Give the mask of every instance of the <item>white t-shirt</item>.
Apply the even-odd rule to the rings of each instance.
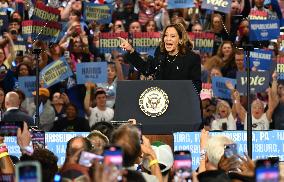
[[[90,127],[94,125],[95,123],[104,121],[108,122],[112,120],[114,116],[114,112],[113,109],[112,109],[108,107],[103,111],[98,108],[99,107],[91,108],[90,106],[91,115],[90,113],[89,121],[89,125]]]
[[[266,113],[263,113],[261,117],[258,119],[254,118],[253,114],[252,117],[252,130],[268,130],[269,128],[270,121],[267,118]],[[245,117],[244,128],[246,131],[247,127],[247,115]]]
[[[213,120],[211,124],[211,130],[223,130],[222,128],[222,124],[225,123],[227,124],[227,130],[236,130],[236,121],[238,120],[234,119],[234,118],[231,112],[227,118],[222,118]]]

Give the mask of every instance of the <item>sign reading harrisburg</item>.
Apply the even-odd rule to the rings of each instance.
[[[253,131],[253,140],[252,138],[253,146],[253,160],[257,159],[266,158],[270,156],[277,156],[280,158],[280,162],[284,160],[284,131],[278,130],[272,131]],[[179,132],[174,134],[174,151],[190,150],[192,157],[192,164],[194,170],[199,166],[200,150],[200,132]],[[210,136],[219,135],[224,135],[232,139],[238,146],[238,152],[242,157],[245,151],[247,153],[247,135],[246,131],[227,131],[225,132],[210,132]]]

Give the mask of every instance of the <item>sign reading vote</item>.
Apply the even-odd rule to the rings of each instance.
[[[35,88],[36,86],[36,77],[34,76],[22,76],[24,77],[20,77],[18,78],[19,84],[19,89],[24,92],[25,96],[28,97],[32,97],[32,92],[36,90]]]
[[[213,93],[215,97],[218,97],[226,99],[230,99],[231,97],[231,91],[227,88],[226,84],[227,82],[231,82],[234,87],[235,87],[236,83],[236,80],[234,79],[232,79],[224,77],[213,77],[212,80],[212,85]]]
[[[132,44],[136,51],[141,52],[148,52],[152,49],[156,49],[160,42],[160,33],[158,32],[149,33],[147,32],[136,32],[138,33],[133,33]]]
[[[62,57],[62,58],[47,65],[40,73],[40,77],[44,82],[44,87],[47,88],[69,77],[73,75],[73,73],[65,59],[65,58]]]
[[[114,50],[116,50],[121,53],[124,51],[120,48],[121,40],[117,38],[119,37],[123,38],[127,40],[128,40],[128,34],[127,32],[124,32],[120,33],[100,33],[99,38],[99,44],[100,52],[105,53],[109,53],[113,51]]]
[[[36,5],[34,10],[32,19],[36,20],[53,21],[59,21],[60,13],[61,12],[57,9],[52,7],[47,6],[42,2],[38,2]]]
[[[251,51],[250,54],[250,68],[254,67],[258,70],[269,70],[271,69],[272,61],[272,56],[273,52],[269,50],[265,50],[257,49],[258,50]],[[244,59],[245,60],[244,62],[246,68],[246,59]]]
[[[250,37],[249,35],[250,41],[265,41],[273,39],[277,39],[279,36],[280,35],[279,20],[251,20],[249,25],[250,31]]]
[[[110,4],[106,4],[102,5],[98,4],[84,2],[84,7],[83,16],[85,21],[95,21],[102,24],[106,24],[111,22],[112,18],[112,12],[114,7]]]
[[[253,131],[252,136],[252,144],[253,142],[252,151],[252,160],[261,159],[265,159],[271,156],[276,156],[280,158],[280,162],[284,160],[284,131],[278,130],[272,131]],[[192,157],[192,166],[194,170],[199,166],[200,156],[200,132],[179,132],[174,134],[174,151],[190,150]],[[224,132],[210,132],[210,136],[219,135],[223,135],[229,137],[233,142],[237,143],[238,153],[239,155],[243,156],[244,152],[248,153],[247,152],[247,135],[246,131],[228,131]]]
[[[251,72],[250,79],[251,92],[253,93],[257,93],[265,91],[269,86],[270,77],[269,72],[265,71],[261,72]],[[247,73],[245,72],[237,72],[237,90],[241,93],[246,94],[247,88]]]
[[[221,12],[225,13],[229,13],[230,12],[231,4],[231,0],[203,0],[201,8],[202,7],[204,9],[208,9]]]
[[[171,9],[184,8],[189,8],[194,7],[194,5],[193,0],[171,0],[167,2],[168,4],[167,9]]]
[[[76,68],[77,80],[77,84],[84,84],[87,82],[99,83],[103,83],[107,82],[107,62],[94,62],[90,63],[81,63],[77,64]]]

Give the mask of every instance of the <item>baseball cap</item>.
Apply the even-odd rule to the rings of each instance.
[[[160,141],[154,141],[151,146],[152,146],[153,151],[154,150],[157,157],[158,163],[163,165],[164,166],[166,167],[162,168],[161,167],[161,172],[164,172],[170,169],[173,165],[174,159],[173,157],[173,153],[170,146]],[[143,161],[143,167],[149,171],[151,171],[149,168],[149,163],[150,163],[148,159],[147,159]]]
[[[39,88],[39,95],[42,96],[50,97],[50,93],[48,89],[46,88]],[[32,92],[33,95],[35,96],[36,95],[36,91]]]

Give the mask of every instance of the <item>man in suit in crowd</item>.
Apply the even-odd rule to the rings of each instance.
[[[34,121],[32,117],[31,117],[27,114],[19,109],[20,103],[19,95],[15,92],[8,92],[5,97],[5,106],[6,110],[3,115],[2,121],[8,122],[19,121],[26,121],[26,123],[30,126],[34,125]]]

